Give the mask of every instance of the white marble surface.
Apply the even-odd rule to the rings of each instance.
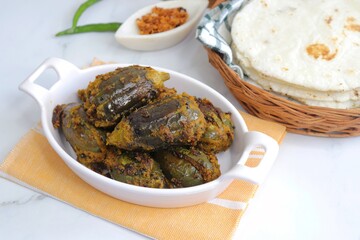
[[[204,49],[193,37],[194,33],[178,45],[162,51],[152,52],[138,52],[128,50],[117,44],[112,33],[93,33],[55,38],[54,33],[70,26],[74,11],[82,0],[70,1],[39,0],[35,1],[16,0],[2,2],[0,10],[0,27],[1,31],[0,44],[1,51],[0,66],[1,83],[0,94],[1,129],[0,142],[0,162],[4,158],[21,137],[25,133],[39,121],[40,111],[35,101],[17,89],[18,85],[47,57],[60,57],[70,61],[79,66],[86,66],[94,56],[107,61],[147,64],[171,69],[181,72],[205,82],[227,97],[237,106],[236,102],[224,85],[219,74],[208,62]],[[260,189],[241,221],[233,239],[253,240],[258,239],[360,239],[360,137],[341,139],[330,139],[288,134],[283,142],[278,158],[265,183]],[[57,201],[0,178],[0,239],[144,239],[143,236],[102,220]],[[99,3],[85,12],[79,23],[122,21],[137,9],[155,1],[143,0],[132,1],[118,0],[107,0]],[[46,82],[55,78],[54,74],[44,74],[41,82]]]

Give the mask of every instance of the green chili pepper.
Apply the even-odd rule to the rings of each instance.
[[[86,9],[98,2],[102,1],[100,0],[89,0],[87,1],[80,5],[80,6],[75,13],[74,18],[73,16],[73,21],[72,28],[75,28],[77,25],[78,21],[80,17]]]
[[[116,22],[112,23],[107,23],[91,24],[79,26],[77,26],[74,28],[70,28],[63,31],[57,33],[55,36],[61,36],[65,35],[81,33],[90,32],[115,32],[121,25],[121,23],[117,23]]]
[[[85,10],[96,3],[100,1],[101,0],[89,0],[80,5],[80,6],[75,13],[73,20],[72,27],[70,28],[57,33],[55,36],[61,36],[80,33],[91,32],[115,32],[121,25],[121,23],[116,22],[106,23],[90,24],[79,26],[77,26],[78,21],[81,16]]]

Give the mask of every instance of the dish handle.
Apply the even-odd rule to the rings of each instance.
[[[246,180],[247,181],[258,185],[262,183],[270,170],[276,158],[279,148],[278,143],[272,138],[265,134],[259,132],[253,131],[245,133],[242,140],[245,144],[242,156],[238,162],[238,164],[225,174],[226,178]],[[265,151],[264,155],[256,167],[250,167],[245,165],[245,164],[251,153],[256,147],[262,147]]]
[[[67,76],[78,73],[80,70],[79,68],[67,61],[59,58],[48,58],[27,78],[20,84],[19,89],[27,93],[35,99],[41,106],[44,101],[44,98],[49,94],[49,90],[44,87],[34,82],[48,69],[54,69],[58,77],[58,81],[65,79]]]

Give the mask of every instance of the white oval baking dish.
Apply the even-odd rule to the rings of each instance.
[[[130,64],[112,64],[93,67],[86,69],[80,69],[65,60],[57,58],[49,58],[43,63],[21,84],[19,88],[34,98],[41,108],[41,119],[45,135],[53,148],[68,166],[75,173],[86,182],[101,191],[116,198],[132,203],[151,207],[170,208],[190,206],[211,200],[226,189],[234,179],[242,179],[257,184],[261,184],[273,164],[279,148],[278,143],[270,137],[262,133],[248,130],[243,119],[235,107],[226,99],[216,91],[202,83],[188,76],[166,69],[152,67],[158,70],[168,72],[171,78],[164,84],[169,87],[174,87],[180,92],[185,92],[198,97],[206,97],[216,106],[225,111],[231,112],[236,129],[234,142],[226,152],[217,155],[220,163],[222,173],[219,178],[208,183],[192,187],[175,189],[155,189],[130,185],[107,178],[85,167],[75,160],[75,156],[70,146],[59,132],[52,125],[52,114],[54,107],[58,104],[78,102],[77,89],[87,88],[88,82],[94,80],[96,75],[112,71],[118,67],[128,66]],[[52,68],[58,73],[58,80],[49,90],[35,83],[36,79],[48,68]],[[260,146],[266,150],[263,158],[257,167],[248,167],[244,165],[250,153],[256,146]]]

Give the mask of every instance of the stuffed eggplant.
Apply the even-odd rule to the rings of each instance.
[[[135,152],[117,151],[110,151],[107,155],[105,160],[105,164],[108,170],[110,177],[115,180],[133,185],[154,188],[164,188],[168,186],[167,181],[165,177],[160,168],[159,163],[155,161],[148,153]]]
[[[61,129],[65,138],[70,144],[77,156],[77,160],[84,165],[91,168],[97,163],[102,162],[106,154],[106,133],[102,130],[94,127],[89,121],[81,103],[71,103],[69,104],[57,105],[53,112],[52,122],[54,127]]]
[[[221,109],[215,107],[209,100],[205,99],[199,99],[198,97],[197,102],[200,109],[204,115],[207,123],[204,133],[199,141],[198,146],[201,150],[212,153],[218,153],[224,151],[229,148],[233,141],[234,137],[234,127],[233,123],[231,119],[231,114],[223,112]]]
[[[171,146],[180,145],[196,145],[198,141],[205,131],[205,119],[196,102],[194,97],[183,93],[182,95],[177,94],[152,102],[143,107],[136,110],[126,117],[121,120],[112,133],[108,135],[107,142],[108,144],[116,146],[121,149],[130,150],[143,150],[150,151]]]
[[[159,95],[159,90],[163,88],[163,82],[169,79],[169,74],[164,72],[159,72],[152,68],[134,65],[128,67],[118,68],[114,71],[102,75],[98,75],[94,81],[89,83],[88,87],[85,89],[77,91],[80,98],[84,103],[84,107],[88,116],[90,121],[93,122],[96,127],[114,127],[124,115],[128,114],[129,112],[146,104]]]
[[[162,170],[169,181],[177,188],[194,186],[202,184],[213,180],[219,177],[221,173],[217,158],[214,154],[207,154],[200,150],[193,148],[176,147],[170,150],[159,151],[155,154],[155,158],[160,164]]]

